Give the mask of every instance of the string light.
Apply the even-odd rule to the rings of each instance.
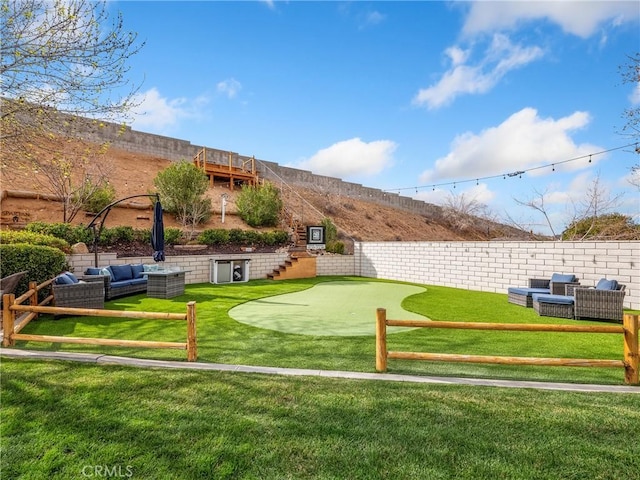
[[[480,180],[484,181],[502,177],[504,179],[515,177],[522,178],[522,175],[529,172],[545,168],[552,167],[552,171],[555,171],[555,166],[588,158],[588,163],[592,163],[592,156],[600,155],[632,146],[640,153],[640,148],[637,143],[632,143],[621,146],[569,159],[559,162],[537,166],[524,170],[515,171],[510,173],[506,173],[476,178],[476,185],[479,185]],[[387,192],[393,192],[397,191],[399,196],[402,191],[415,189],[418,194],[418,190],[431,187],[434,192],[437,187],[453,186],[455,189],[457,185],[471,182],[475,179],[469,179],[467,180],[459,180],[434,184],[425,185],[421,185],[410,187],[396,188],[382,191]]]

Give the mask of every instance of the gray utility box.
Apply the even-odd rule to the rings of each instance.
[[[229,259],[217,260],[211,259],[210,280],[211,283],[219,284],[245,282],[249,281],[249,271],[250,259]]]

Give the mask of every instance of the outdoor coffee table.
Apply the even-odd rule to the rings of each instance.
[[[147,272],[143,273],[147,276],[147,296],[149,297],[166,299],[175,297],[183,294],[185,290],[185,274],[192,270],[177,270],[162,270]]]

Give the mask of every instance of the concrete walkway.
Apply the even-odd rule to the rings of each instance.
[[[150,360],[106,355],[82,353],[37,351],[8,348],[0,348],[0,356],[10,358],[75,361],[103,365],[118,365],[142,368],[158,368],[209,371],[220,371],[293,376],[317,376],[331,378],[385,381],[422,383],[446,385],[461,385],[484,386],[511,388],[522,388],[582,392],[640,393],[640,387],[635,386],[601,385],[500,380],[447,377],[437,377],[339,371],[234,365],[196,362]]]

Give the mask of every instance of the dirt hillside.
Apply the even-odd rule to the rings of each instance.
[[[453,228],[442,218],[431,218],[349,197],[326,194],[292,185],[281,192],[286,208],[305,224],[315,224],[325,216],[331,218],[338,228],[343,238],[366,241],[437,241],[484,240],[497,234],[477,229],[467,229],[463,231]],[[2,223],[5,228],[11,225],[18,226],[30,221],[62,222],[62,206],[59,202],[43,199],[16,198],[13,193],[28,192],[44,193],[32,174],[4,168],[0,178],[2,193]],[[153,181],[157,174],[170,164],[169,160],[112,149],[106,153],[105,163],[110,166],[110,181],[114,188],[118,199],[134,195],[145,194],[154,191]],[[235,201],[236,190],[232,192],[226,184],[218,184],[206,193],[212,200],[214,214],[208,222],[198,228],[237,228],[250,229],[236,214]],[[130,201],[139,205],[142,209],[124,208],[114,208],[109,215],[106,226],[129,225],[139,229],[152,226],[150,203],[143,198]],[[81,211],[71,223],[86,224],[91,221],[92,216]],[[229,197],[225,211],[225,220],[222,224],[221,199],[224,193]],[[171,215],[165,215],[165,226],[178,226]]]

